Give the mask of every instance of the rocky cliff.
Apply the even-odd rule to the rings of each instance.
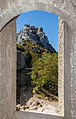
[[[24,52],[22,52],[18,50],[17,53],[17,70],[20,70],[26,68],[26,58],[23,53]]]
[[[24,40],[28,39],[26,38],[30,39],[31,43],[33,44],[37,44],[41,47],[48,50],[48,51],[53,52],[57,52],[55,50],[50,43],[49,44],[48,38],[43,31],[43,28],[36,28],[35,26],[31,26],[26,24],[22,30],[17,34],[17,44],[21,44],[24,45]]]

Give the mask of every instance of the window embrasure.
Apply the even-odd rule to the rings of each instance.
[[[60,18],[59,17],[58,27],[59,25],[58,40],[58,53],[54,52],[55,50],[51,53],[43,48],[40,48],[39,44],[35,43],[36,44],[32,43],[31,45],[31,42],[29,34],[33,35],[37,38],[39,38],[42,37],[37,35],[44,34],[44,33],[42,28],[36,28],[35,26],[31,26],[27,24],[24,27],[17,35],[17,110],[26,111],[30,111],[43,113],[47,114],[64,115],[64,91],[63,93],[64,87],[64,23],[62,19]],[[56,76],[56,72],[55,71],[54,77],[55,82],[51,82],[50,77],[52,77],[53,75],[50,71],[54,72],[53,71],[49,69],[52,69],[51,65],[52,63],[54,67],[52,68],[56,69],[56,65],[55,67],[56,64],[58,68],[57,71],[57,77]],[[57,80],[57,88],[52,86],[51,83],[56,83],[56,81]],[[31,38],[34,40],[32,36]],[[49,80],[46,80],[47,78]],[[47,43],[49,43],[48,41]],[[52,55],[50,54],[54,54]],[[52,61],[53,59],[53,63]],[[54,61],[55,59],[55,63]],[[55,78],[56,77],[57,79],[56,79]],[[55,54],[55,57],[54,55]],[[46,84],[45,82],[46,81]]]

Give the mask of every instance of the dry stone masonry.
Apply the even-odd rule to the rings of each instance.
[[[29,0],[0,0],[0,119],[76,119],[76,0]],[[59,23],[62,25],[60,26],[59,27],[59,51],[59,108],[64,115],[63,114],[59,115],[50,115],[37,113],[29,112],[24,112],[16,111],[16,38],[15,29],[16,31],[15,24],[15,20],[17,17],[18,15],[31,10],[38,10],[48,12],[57,15],[63,19],[64,23],[63,24],[62,19]],[[61,57],[62,60],[60,60]],[[62,86],[60,86],[61,83]],[[61,40],[62,38],[62,42]],[[64,86],[64,90],[63,88]],[[64,107],[63,105],[64,103]]]

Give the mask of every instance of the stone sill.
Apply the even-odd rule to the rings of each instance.
[[[30,112],[24,111],[26,112],[22,111],[16,111],[16,112],[13,119],[63,119],[65,118],[61,115],[56,115],[52,114],[54,115],[50,114],[52,115],[46,114],[45,114],[34,112]]]

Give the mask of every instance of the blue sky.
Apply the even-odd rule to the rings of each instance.
[[[45,34],[48,38],[49,42],[56,50],[57,52],[58,50],[58,17],[57,16],[46,12],[38,11],[28,11],[30,12],[25,12],[27,13],[22,14],[18,17],[16,21],[16,25],[17,33],[21,30],[23,29],[21,28],[23,28],[25,24],[29,24],[30,26],[33,25],[37,27],[43,27]]]

